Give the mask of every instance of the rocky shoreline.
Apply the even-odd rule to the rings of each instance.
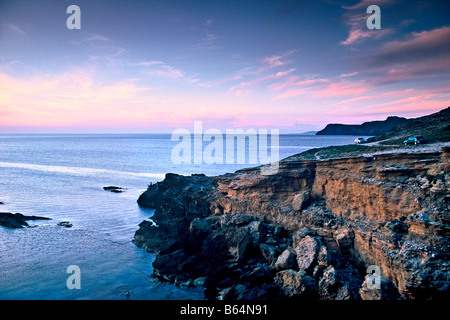
[[[153,264],[154,276],[161,280],[186,285],[202,285],[207,299],[308,299],[321,300],[438,299],[448,295],[450,279],[449,265],[450,147],[439,152],[427,153],[393,153],[361,157],[324,160],[282,160],[277,174],[265,176],[259,174],[259,168],[240,170],[235,173],[212,177],[202,175],[182,176],[168,173],[164,180],[149,187],[138,199],[139,206],[156,209],[151,221],[143,220],[134,236],[134,244],[157,254]]]

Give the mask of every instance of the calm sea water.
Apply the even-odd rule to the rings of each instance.
[[[135,200],[147,187],[147,183],[160,181],[168,171],[182,174],[201,173],[214,175],[232,172],[240,168],[254,166],[247,164],[220,165],[192,164],[175,165],[171,159],[172,148],[179,143],[170,139],[170,134],[67,134],[37,135],[1,134],[0,139],[0,202],[0,212],[15,212],[48,217],[53,220],[29,221],[33,228],[11,229],[0,227],[0,299],[203,299],[202,289],[180,288],[170,284],[162,285],[151,281],[153,254],[135,246],[131,241],[140,221],[151,218],[153,211],[140,208]],[[283,158],[316,147],[354,143],[355,136],[320,136],[280,135],[279,156]],[[67,267],[71,265],[78,265],[81,271],[81,289],[67,289],[66,282],[68,276]],[[122,194],[104,191],[103,186],[116,185],[127,189]],[[56,225],[62,221],[69,221],[74,227],[68,228]],[[130,292],[129,298],[124,294]]]

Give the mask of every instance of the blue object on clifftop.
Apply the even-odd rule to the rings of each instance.
[[[407,139],[403,141],[404,145],[413,144],[417,145],[418,144],[422,144],[426,141],[425,140],[422,136],[412,136]]]

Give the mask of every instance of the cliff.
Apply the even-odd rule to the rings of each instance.
[[[323,129],[317,132],[316,135],[351,135],[370,136],[374,136],[379,135],[386,132],[390,130],[394,127],[399,125],[403,125],[407,124],[411,120],[402,117],[390,116],[385,120],[364,122],[364,123],[358,125],[340,124],[329,124]]]
[[[394,153],[360,157],[323,160],[281,160],[278,174],[260,176],[258,167],[220,176],[209,177],[201,175],[185,176],[167,174],[163,181],[151,186],[140,196],[138,203],[142,206],[156,209],[152,221],[143,221],[135,235],[134,243],[156,253],[153,272],[159,279],[186,284],[204,285],[206,297],[214,299],[261,299],[284,298],[321,299],[434,299],[448,295],[450,279],[449,256],[450,148],[446,147],[441,152],[427,153]]]

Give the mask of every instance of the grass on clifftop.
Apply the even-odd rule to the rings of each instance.
[[[302,153],[294,155],[290,157],[286,158],[286,160],[320,160],[336,158],[345,158],[356,157],[375,153],[397,149],[397,147],[393,146],[384,146],[374,145],[370,146],[362,145],[345,145],[341,146],[332,146],[320,148],[316,148],[308,150]]]
[[[418,135],[423,136],[427,143],[440,142],[446,142],[450,141],[450,107],[433,114],[413,119],[412,118],[408,124],[397,126],[382,134],[368,139],[368,142],[378,142],[383,145],[401,145],[408,137]]]
[[[411,152],[438,142],[450,142],[450,106],[438,112],[430,115],[413,119],[407,124],[397,126],[383,134],[367,139],[370,144],[354,145],[333,146],[311,149],[306,151],[286,158],[287,161],[304,160],[320,160],[336,158],[346,158],[362,156],[394,151]],[[415,135],[420,135],[424,137],[426,143],[422,145],[405,147],[402,142],[409,137]]]

